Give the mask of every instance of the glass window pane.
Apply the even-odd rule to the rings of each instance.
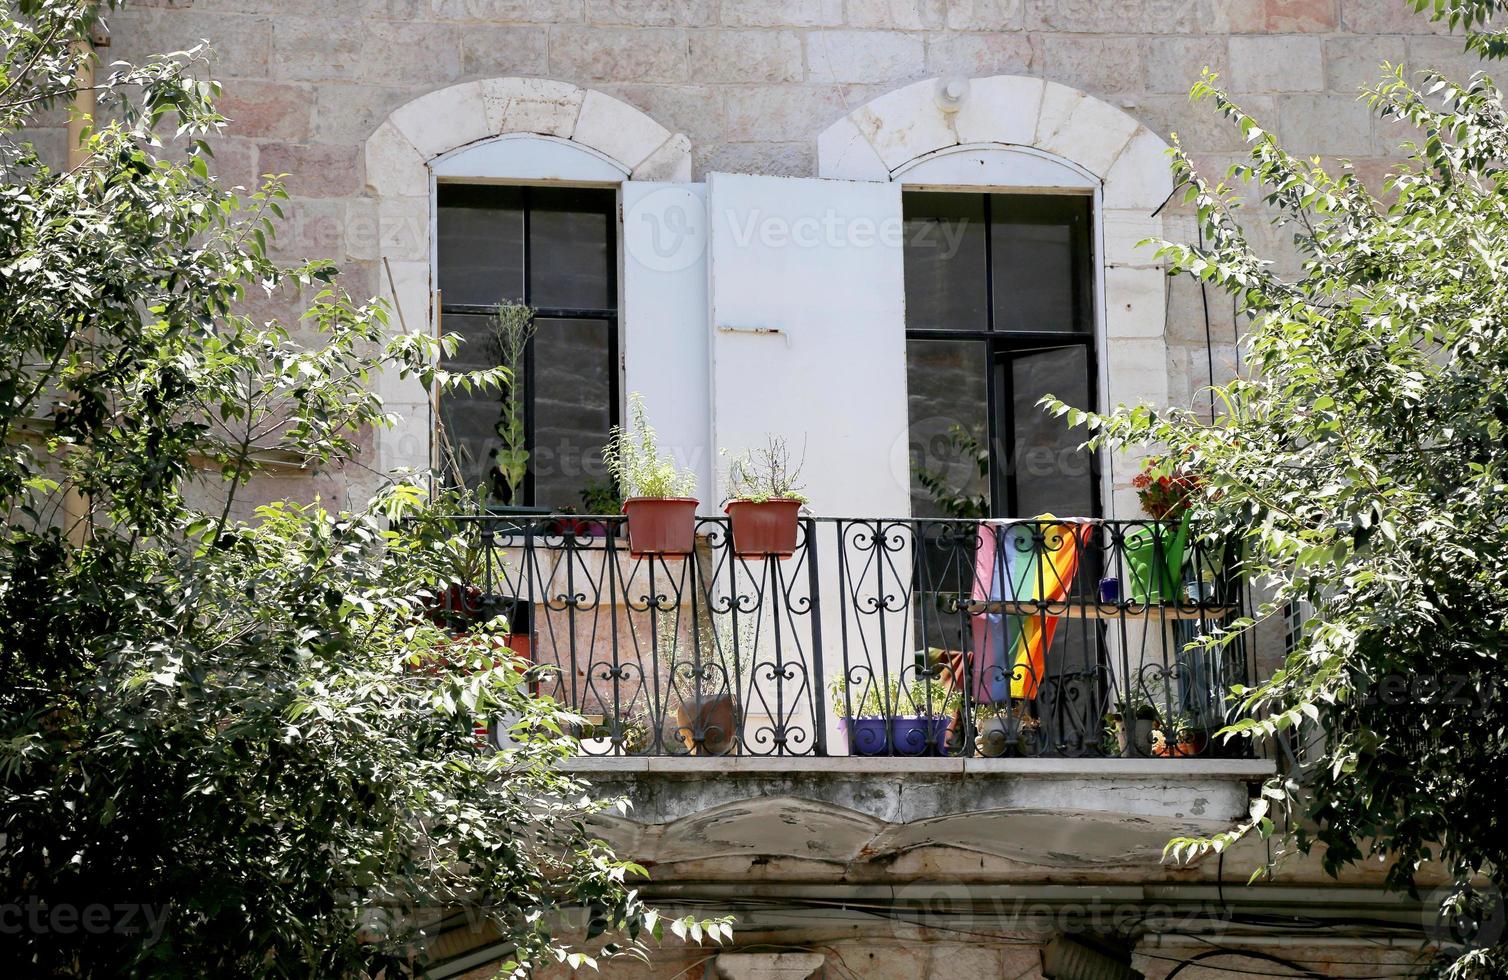
[[[998,331],[1087,331],[1092,329],[1089,281],[1089,226],[1090,198],[1064,195],[996,195],[991,198],[991,258],[994,283],[994,329]]]
[[[907,328],[914,329],[988,330],[985,249],[984,195],[914,192],[903,195],[904,223],[904,271]]]
[[[523,188],[479,185],[441,185],[438,189],[437,212],[437,277],[444,304],[491,306],[505,299],[518,300],[523,297]]]
[[[1015,517],[1033,517],[1044,512],[1062,516],[1090,516],[1094,515],[1092,452],[1076,448],[1084,439],[1084,431],[1071,429],[1064,418],[1055,418],[1036,403],[1044,394],[1051,394],[1071,405],[1088,408],[1094,404],[1088,367],[1088,350],[1083,346],[1007,354],[1010,390],[1009,409],[1013,414],[1014,436],[1014,471],[1017,503]]]
[[[616,309],[611,272],[616,259],[613,222],[616,198],[613,190],[566,188],[533,188],[530,192],[529,236],[531,285],[529,299],[532,306],[578,310]]]
[[[591,482],[603,482],[606,478],[601,452],[612,423],[612,373],[615,369],[611,355],[610,336],[612,325],[606,320],[537,319],[533,361],[534,440],[530,462],[535,482],[534,502],[537,506],[582,508],[581,491]]]
[[[448,484],[486,490],[491,482],[492,453],[497,443],[496,427],[501,415],[501,401],[498,392],[466,392],[455,391],[445,393],[440,400],[440,424],[437,436],[440,461]],[[498,353],[490,340],[492,319],[488,316],[451,314],[442,316],[442,329],[449,335],[458,335],[464,339],[455,356],[444,358],[443,366],[457,370],[472,370],[495,365]]]
[[[908,403],[912,509],[916,517],[985,517],[989,510],[989,473],[980,474],[978,454],[987,451],[988,437],[987,403],[988,353],[985,341],[913,340],[907,343]]]

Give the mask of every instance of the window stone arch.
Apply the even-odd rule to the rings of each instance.
[[[380,294],[394,309],[394,325],[414,329],[434,326],[432,251],[433,186],[436,173],[462,159],[485,162],[486,179],[587,181],[599,185],[635,180],[690,181],[692,148],[685,134],[671,132],[645,113],[611,96],[564,82],[541,78],[505,77],[466,82],[429,92],[393,110],[365,142],[366,193],[377,205]],[[378,461],[382,469],[431,466],[430,402],[420,385],[383,377],[378,390],[403,421],[398,428],[377,434]],[[516,149],[520,170],[510,173],[509,156]]]
[[[1177,236],[1164,222],[1179,219],[1158,213],[1173,191],[1167,143],[1126,111],[1069,86],[1028,76],[1005,75],[970,79],[930,79],[903,86],[854,109],[819,134],[817,171],[822,178],[896,182],[931,188],[1017,188],[1095,194],[1098,310],[1102,405],[1168,403],[1169,356],[1165,335],[1167,311],[1166,272],[1150,247],[1138,246],[1142,240]],[[1112,511],[1137,512],[1130,481],[1138,466],[1134,454],[1115,453],[1107,503]]]

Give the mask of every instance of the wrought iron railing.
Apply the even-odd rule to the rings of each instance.
[[[622,517],[486,517],[474,521],[479,542],[490,558],[481,588],[489,611],[509,614],[515,642],[539,667],[538,689],[582,715],[581,750],[589,754],[706,755],[1193,756],[1224,752],[1208,735],[1226,722],[1232,684],[1250,683],[1248,657],[1240,641],[1212,647],[1201,643],[1243,612],[1236,557],[1228,548],[1213,548],[1185,526],[1147,521],[1038,520],[1005,522],[802,518],[795,553],[787,559],[737,556],[726,519],[698,519],[697,551],[683,558],[630,556]]]

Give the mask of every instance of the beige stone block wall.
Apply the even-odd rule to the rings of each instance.
[[[1479,67],[1455,39],[1396,0],[846,0],[345,0],[338,4],[288,0],[139,0],[109,16],[113,41],[106,58],[137,58],[210,40],[230,122],[215,159],[228,182],[250,184],[261,172],[286,172],[295,203],[278,252],[329,257],[344,265],[354,294],[389,292],[380,267],[364,143],[393,110],[426,93],[464,82],[514,75],[546,77],[614,96],[690,141],[693,180],[713,170],[808,176],[816,174],[818,135],[860,105],[933,76],[1020,74],[1062,83],[1124,111],[1165,139],[1175,131],[1201,167],[1218,174],[1241,152],[1241,139],[1208,105],[1190,105],[1186,91],[1205,65],[1220,71],[1234,95],[1298,153],[1350,158],[1365,177],[1379,182],[1401,134],[1380,126],[1355,99],[1359,87],[1378,79],[1382,59],[1440,66],[1461,76]],[[1204,300],[1191,282],[1172,286],[1166,332],[1168,396],[1176,404],[1195,404],[1199,386],[1228,375],[1234,364],[1235,334],[1227,298],[1211,295],[1207,346]],[[614,137],[610,103],[580,117]],[[62,132],[53,127],[36,133],[38,144],[61,157]],[[1112,285],[1134,298],[1155,286],[1138,275]],[[1263,248],[1287,256],[1284,233],[1261,230]],[[292,302],[271,303],[265,311],[293,313]],[[687,177],[678,164],[662,168],[665,177]]]

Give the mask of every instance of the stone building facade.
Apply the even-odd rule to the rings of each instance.
[[[1142,238],[1191,238],[1196,229],[1172,192],[1165,151],[1174,134],[1204,172],[1222,171],[1243,149],[1239,132],[1187,93],[1205,66],[1294,152],[1350,162],[1367,181],[1380,181],[1402,137],[1356,101],[1386,61],[1465,74],[1478,68],[1453,38],[1397,0],[308,0],[137,0],[109,17],[110,57],[132,60],[210,40],[229,128],[214,146],[221,177],[243,185],[282,172],[293,199],[279,254],[335,259],[351,294],[388,299],[408,326],[468,322],[482,305],[439,296],[447,262],[466,263],[463,211],[553,215],[552,188],[604,192],[565,209],[607,220],[606,300],[557,303],[581,350],[608,352],[607,379],[584,375],[566,386],[599,386],[616,420],[628,391],[644,391],[660,427],[710,489],[719,486],[715,447],[748,447],[765,431],[785,432],[806,444],[814,509],[834,516],[903,517],[915,508],[903,458],[918,399],[943,400],[906,361],[923,304],[952,309],[946,290],[921,296],[899,282],[925,261],[883,243],[885,222],[911,221],[918,194],[1064,196],[1086,203],[1084,212],[1036,223],[1083,237],[1069,289],[1081,332],[1093,401],[1198,406],[1201,386],[1232,371],[1240,326],[1228,300],[1166,276]],[[628,853],[654,865],[656,897],[692,908],[735,907],[741,919],[738,956],[670,947],[652,967],[607,966],[606,975],[658,977],[1034,977],[1044,975],[1043,947],[1057,934],[1119,936],[1124,915],[1143,923],[1123,950],[1143,976],[1404,976],[1419,960],[1430,906],[1384,896],[1370,870],[1336,885],[1301,861],[1285,880],[1232,896],[1260,849],[1180,870],[1158,863],[1168,834],[1231,826],[1273,760],[1192,760],[1175,772],[1166,761],[1023,759],[991,767],[971,759],[786,761],[608,758],[582,768],[637,800],[636,817],[607,829]],[[408,422],[376,437],[366,473],[287,474],[264,493],[356,499],[387,469],[436,464],[429,393],[396,387],[382,392]],[[442,940],[448,965],[435,976],[482,975],[497,951],[460,929]],[[1107,460],[1091,510],[1131,513],[1135,458]],[[691,214],[695,247],[683,255],[654,236]],[[1252,235],[1286,264],[1281,233],[1256,226]],[[762,370],[787,379],[775,397],[748,376]],[[275,297],[257,312],[289,312],[296,299]],[[589,417],[591,406],[565,405],[558,418]],[[1011,314],[993,303],[986,335]],[[992,486],[997,505],[1026,491]],[[798,254],[804,221],[818,238]],[[1058,308],[1045,300],[1029,307],[1049,319]],[[62,131],[36,134],[60,152]],[[822,222],[834,212],[843,242]]]

